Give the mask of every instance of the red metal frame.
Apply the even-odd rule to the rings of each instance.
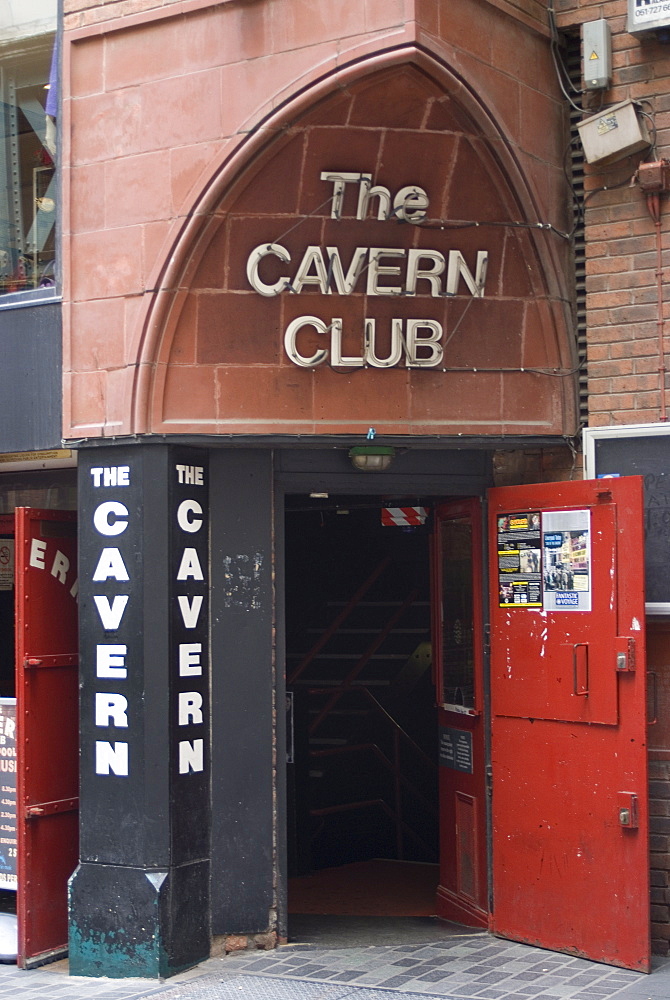
[[[76,515],[71,512],[16,508],[16,669],[18,769],[17,778],[18,887],[17,904],[19,940],[18,964],[22,967],[41,963],[65,953],[68,938],[67,881],[78,861],[78,648],[76,586]],[[68,576],[59,553],[69,561]]]
[[[432,550],[432,615],[433,657],[439,725],[470,734],[472,740],[473,774],[441,766],[439,780],[440,836],[440,882],[437,894],[437,912],[442,918],[475,926],[488,926],[488,874],[486,828],[486,783],[483,652],[484,648],[483,617],[483,542],[482,505],[479,498],[469,498],[440,505],[435,510],[435,527]],[[466,714],[450,709],[442,700],[444,690],[442,620],[443,564],[439,535],[439,523],[450,519],[468,519],[472,533],[472,605],[473,619],[474,709]]]

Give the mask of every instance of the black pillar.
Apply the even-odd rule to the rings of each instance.
[[[80,453],[79,472],[81,739],[81,784],[80,863],[70,883],[70,970],[73,975],[156,978],[170,976],[207,958],[210,947],[209,551],[209,475],[206,452],[167,446],[135,446],[88,449]]]
[[[275,777],[282,781],[285,759],[275,755],[274,733],[283,731],[283,711],[274,719],[275,663],[277,637],[274,612],[275,592],[281,593],[284,582],[275,579],[274,558],[275,547],[272,452],[262,450],[229,449],[211,452],[212,566],[211,614],[212,654],[212,929],[214,934],[259,934],[276,928],[276,861],[282,830],[275,825]]]

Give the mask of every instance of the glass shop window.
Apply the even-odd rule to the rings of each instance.
[[[57,194],[56,175],[57,125],[58,112],[56,35],[55,31],[57,0],[21,0],[0,7],[0,295],[55,286]]]

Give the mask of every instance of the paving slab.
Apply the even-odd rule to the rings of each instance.
[[[423,943],[326,947],[310,944],[290,944],[271,952],[243,952],[208,960],[197,968],[165,982],[131,979],[97,979],[68,976],[67,961],[26,972],[13,966],[0,964],[0,1000],[183,1000],[403,1000],[529,1000],[670,1000],[670,959],[655,959],[652,975],[644,975],[495,938],[483,931]]]

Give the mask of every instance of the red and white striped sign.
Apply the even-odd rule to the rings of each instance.
[[[413,507],[390,507],[382,508],[382,525],[387,526],[416,526],[425,524],[428,512],[428,509],[424,507]]]

